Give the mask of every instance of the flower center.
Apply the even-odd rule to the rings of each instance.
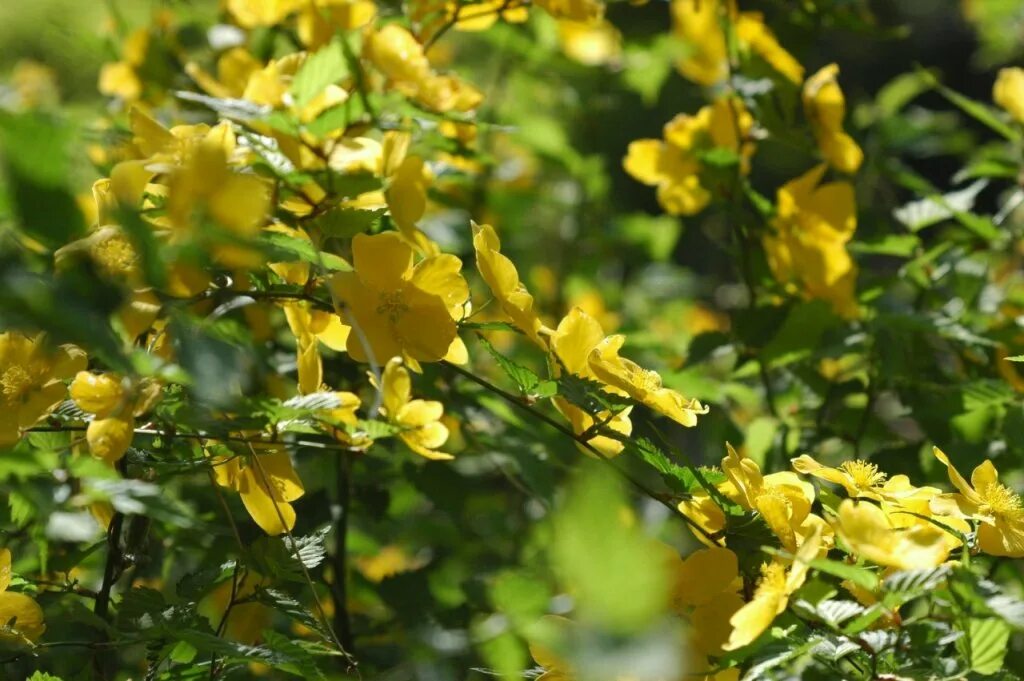
[[[662,380],[659,374],[653,370],[641,369],[636,373],[634,382],[639,388],[645,391],[653,392],[662,388]]]
[[[376,310],[377,314],[388,316],[389,321],[393,323],[397,322],[399,318],[407,312],[409,308],[405,302],[401,292],[397,291],[380,293],[378,308]]]
[[[879,471],[876,465],[862,460],[846,461],[839,468],[850,476],[855,486],[862,489],[870,488],[878,485],[885,481],[887,477],[885,473]]]
[[[14,365],[5,370],[0,377],[0,392],[12,402],[20,398],[31,389],[34,383],[32,375],[23,367],[18,365]]]
[[[979,492],[983,502],[983,512],[987,511],[993,515],[1010,515],[1019,513],[1023,510],[1020,496],[1005,486],[995,481],[984,486]]]
[[[125,275],[135,267],[138,257],[130,243],[122,235],[115,235],[95,244],[90,250],[90,254],[106,275],[111,276]]]
[[[786,585],[786,576],[785,567],[779,563],[774,562],[761,565],[761,577],[756,590],[756,595],[784,594]]]

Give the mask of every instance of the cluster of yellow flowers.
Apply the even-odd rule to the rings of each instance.
[[[433,242],[419,225],[430,208],[429,189],[440,190],[428,159],[414,152],[417,129],[402,117],[381,126],[366,102],[370,94],[392,94],[438,121],[440,135],[471,149],[483,92],[427,58],[431,44],[446,30],[481,30],[497,20],[524,21],[530,8],[517,0],[489,0],[471,5],[445,0],[412,2],[410,27],[386,19],[369,0],[226,0],[227,14],[241,31],[271,26],[294,26],[299,51],[266,61],[239,44],[222,50],[211,69],[180,55],[200,94],[192,97],[228,111],[216,124],[163,124],[171,115],[138,72],[161,25],[129,35],[120,60],[104,67],[98,87],[126,106],[131,140],[110,152],[111,170],[92,186],[89,235],[54,252],[57,267],[73,267],[83,258],[130,293],[115,322],[125,344],[174,362],[176,345],[167,306],[191,305],[208,312],[210,291],[224,291],[256,301],[243,309],[254,333],[263,333],[272,315],[282,316],[296,343],[296,382],[282,393],[325,394],[331,406],[316,410],[313,426],[355,452],[375,444],[365,422],[377,419],[414,453],[429,460],[451,459],[443,403],[413,397],[413,378],[427,363],[468,364],[471,355],[461,336],[475,309],[461,259]],[[802,455],[789,471],[768,474],[730,447],[721,467],[726,480],[678,504],[708,547],[678,561],[676,604],[694,628],[693,649],[709,662],[760,637],[805,580],[810,562],[837,548],[888,570],[938,567],[976,531],[978,550],[996,556],[1024,557],[1024,508],[987,461],[966,481],[938,449],[956,493],[912,485],[905,475],[888,477],[869,462],[851,461],[832,469]],[[641,139],[630,144],[623,166],[634,178],[657,189],[657,201],[670,214],[691,216],[728,197],[709,177],[721,151],[730,157],[738,184],[746,181],[760,134],[757,121],[731,80],[737,58],[759,58],[802,93],[804,112],[821,161],[779,189],[768,227],[759,237],[772,273],[786,291],[829,302],[842,317],[857,317],[856,267],[845,247],[857,227],[853,185],[844,178],[823,183],[826,172],[857,173],[864,155],[844,129],[846,106],[833,63],[804,80],[804,68],[779,43],[758,13],[740,12],[732,0],[672,0],[673,29],[692,48],[677,64],[680,74],[704,86],[725,86],[713,103],[667,122],[661,139]],[[586,455],[609,458],[622,453],[637,405],[691,428],[709,408],[663,384],[661,376],[622,355],[626,337],[607,333],[597,317],[576,306],[556,323],[546,323],[492,225],[471,224],[476,269],[491,295],[489,320],[507,323],[542,353],[552,378],[580,378],[630,406],[589,411],[559,394],[552,401]],[[44,337],[0,333],[0,445],[12,445],[68,398],[84,413],[85,441],[92,455],[113,465],[123,458],[164,393],[161,380],[100,371],[78,347],[48,345]],[[237,491],[254,522],[271,536],[290,531],[295,523],[294,503],[305,491],[285,444],[266,431],[208,438],[202,441],[218,486]],[[556,18],[568,51],[587,63],[607,58],[611,28],[597,0],[537,0],[532,4]],[[742,594],[737,556],[729,548],[729,517],[733,510],[761,517],[783,552],[763,566],[752,593]],[[27,596],[9,592],[10,554],[0,551],[0,635],[36,640],[44,630],[40,608]],[[368,381],[350,391],[326,383],[322,345],[367,369]],[[1001,73],[994,100],[1024,123],[1024,70]],[[339,236],[323,218],[339,213],[361,219],[386,215],[393,229]],[[147,271],[133,235],[139,228],[173,255],[163,271]],[[848,498],[817,515],[815,486],[797,473],[842,486]],[[288,244],[295,257],[266,254],[267,242]],[[379,395],[370,409],[358,393],[367,386]],[[850,584],[852,596],[869,603],[875,596]],[[603,47],[587,53],[576,40],[599,41]],[[355,189],[334,187],[336,178],[352,178]],[[352,33],[358,40],[337,42],[338,33]],[[309,65],[326,64],[327,78]],[[272,286],[253,284],[256,272]]]

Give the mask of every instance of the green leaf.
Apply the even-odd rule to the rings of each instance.
[[[1002,358],[1006,361],[1017,362],[1024,362],[1024,355],[1017,355],[1015,356],[1006,357]]]
[[[650,560],[655,541],[644,535],[640,525],[624,523],[621,512],[626,506],[626,498],[618,480],[604,467],[590,461],[581,471],[571,487],[566,502],[554,516],[554,542],[550,549],[553,564],[562,584],[572,589],[576,610],[581,620],[598,623],[608,631],[626,634],[648,627],[653,618],[663,614],[670,586],[668,564],[660,560]]]
[[[625,441],[627,449],[635,453],[650,466],[656,470],[670,489],[677,493],[690,494],[701,489],[702,485],[694,470],[679,465],[674,462],[660,449],[652,442],[646,438],[638,438]]]
[[[988,618],[971,618],[965,636],[957,640],[956,644],[958,650],[964,658],[972,671],[984,675],[994,674],[1002,668],[1003,660],[1006,655],[1010,632],[1010,627],[1002,619]]]
[[[965,96],[940,83],[934,75],[923,69],[918,70],[927,82],[945,98],[965,113],[1007,139],[1013,141],[1020,140],[1020,132],[1002,121],[999,114],[994,108]]]
[[[821,558],[813,560],[809,563],[810,567],[842,579],[850,581],[869,590],[874,591],[879,583],[878,576],[872,571],[866,568],[829,559]]]
[[[530,369],[515,362],[498,352],[488,340],[478,333],[478,339],[504,372],[515,384],[519,392],[524,396],[534,395],[538,388],[543,388],[546,393],[551,389],[547,386],[542,386],[542,382],[538,375]]]
[[[368,210],[345,208],[334,208],[316,219],[313,223],[326,237],[351,238],[357,234],[369,231],[379,222],[382,216],[386,213],[386,209]]]
[[[940,196],[934,196],[909,202],[893,211],[894,217],[909,229],[915,232],[953,217],[958,212],[969,212],[973,207],[977,196],[988,184],[987,180],[981,179],[962,189],[947,193]]]
[[[760,361],[777,366],[788,364],[806,356],[816,347],[825,331],[837,321],[828,304],[822,301],[811,301],[793,305],[775,336],[764,346],[760,354]]]
[[[993,241],[1002,237],[1003,233],[990,219],[963,210],[956,204],[956,200],[951,204],[946,198],[951,195],[944,196],[926,179],[898,162],[893,162],[894,176],[897,182],[948,212],[950,217],[954,218],[957,222],[979,237],[987,241]],[[921,228],[935,223],[925,221]],[[909,217],[915,217],[912,213]]]
[[[14,115],[0,109],[0,152],[7,188],[20,223],[25,233],[53,249],[66,245],[85,232],[84,221],[75,201],[69,185],[71,170],[67,148],[75,133],[67,121],[63,121],[39,114]]]
[[[284,262],[298,260],[305,261],[332,271],[352,271],[351,265],[340,257],[333,254],[318,250],[310,241],[285,234],[272,232],[262,232],[261,241],[269,252],[267,257]]]
[[[293,79],[290,91],[295,100],[296,107],[300,109],[306,106],[329,85],[347,77],[350,73],[341,44],[338,40],[334,40],[312,55],[307,57]]]

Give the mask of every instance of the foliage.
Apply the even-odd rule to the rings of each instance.
[[[1024,456],[1021,235],[1024,218],[1024,69],[1004,65],[1021,58],[1017,2],[930,3],[543,0],[233,0],[187,3],[111,2],[106,53],[83,57],[97,41],[91,33],[65,47],[43,34],[36,54],[1,20],[0,59],[15,54],[0,92],[0,636],[0,676],[19,679],[536,678],[567,680],[1017,678],[1024,665],[1024,506],[1018,493]],[[927,41],[935,24],[972,36],[973,61]],[[41,20],[30,6],[12,13],[13,28]]]

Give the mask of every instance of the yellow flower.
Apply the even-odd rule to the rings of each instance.
[[[590,353],[605,337],[600,325],[595,319],[579,308],[574,308],[559,324],[550,340],[551,348],[566,371],[579,377],[597,379],[589,364]],[[577,436],[595,427],[595,418],[582,409],[561,397],[555,397],[554,405],[569,421]],[[606,411],[596,414],[597,422],[606,422],[605,427],[624,436],[631,435],[632,424],[629,418],[631,406],[612,415]],[[615,438],[599,434],[588,439],[587,443],[607,457],[617,456],[623,450],[624,444]],[[580,446],[581,451],[589,456],[594,456],[589,450]]]
[[[42,336],[31,338],[17,332],[0,333],[0,446],[12,445],[20,438],[20,429],[30,427],[57,405],[65,396],[66,390],[63,380],[69,378],[78,371],[85,368],[86,360],[85,354],[75,346],[63,345],[54,349],[45,348]]]
[[[529,14],[528,6],[517,0],[483,0],[470,4],[465,4],[456,0],[414,0],[407,4],[410,19],[425,28],[423,32],[434,35],[436,31],[450,22],[454,22],[453,29],[461,31],[483,31],[494,25],[499,19],[511,23],[521,23],[527,21]]]
[[[853,186],[846,182],[833,182],[819,185],[827,166],[819,165],[779,189],[777,198],[778,212],[771,225],[773,231],[764,236],[763,241],[769,265],[775,278],[784,285],[810,298],[828,301],[837,313],[849,319],[859,314],[855,297],[856,266],[845,247],[856,229],[856,211]]]
[[[517,269],[510,259],[501,253],[501,243],[493,228],[489,225],[480,225],[473,223],[473,242],[476,255],[477,268],[502,311],[515,327],[527,335],[533,342],[546,349],[546,344],[541,338],[541,333],[550,334],[551,330],[544,326],[534,308],[534,298],[521,282]]]
[[[482,94],[472,86],[451,75],[437,74],[432,68],[427,58],[423,47],[410,32],[392,22],[369,36],[366,45],[366,54],[376,67],[385,75],[392,86],[401,93],[438,112],[458,111],[467,112],[477,107],[482,100]]]
[[[99,76],[98,88],[101,93],[108,96],[118,97],[127,102],[133,102],[141,98],[143,93],[143,82],[136,71],[144,64],[149,46],[150,36],[148,30],[143,27],[134,31],[126,38],[122,48],[122,57],[120,61],[104,64],[101,68]]]
[[[822,519],[810,513],[815,494],[813,486],[791,472],[785,471],[763,475],[756,462],[739,454],[731,445],[727,443],[727,456],[723,458],[721,466],[728,479],[717,486],[717,490],[724,496],[744,509],[757,512],[785,549],[792,552],[804,543],[807,537],[816,532],[830,542],[831,533]],[[726,518],[723,511],[706,491],[701,491],[679,504],[679,510],[709,534],[720,533],[726,528]],[[697,535],[702,541],[706,541],[701,535]]]
[[[262,603],[251,600],[247,600],[255,595],[257,587],[270,587],[269,580],[257,574],[247,571],[240,574],[236,584],[229,579],[219,584],[200,602],[199,609],[202,614],[209,619],[212,627],[217,628],[224,619],[223,634],[227,639],[249,645],[256,643],[262,637],[262,632],[270,626],[273,612],[270,608]],[[233,596],[236,602],[229,607]]]
[[[793,83],[800,84],[803,80],[804,68],[791,54],[782,47],[775,36],[765,24],[762,15],[757,12],[744,12],[739,14],[735,23],[736,35],[741,44],[746,46]]]
[[[414,556],[410,556],[402,547],[395,545],[388,545],[381,547],[375,554],[356,557],[355,565],[366,579],[373,583],[378,584],[388,578],[403,573],[418,569],[424,565],[424,561]]]
[[[296,11],[304,4],[304,0],[227,0],[226,5],[228,10],[240,26],[248,29],[259,27],[273,26],[282,22],[292,13]]]
[[[907,475],[898,475],[889,477],[874,464],[861,460],[844,461],[838,468],[824,466],[808,455],[802,455],[791,460],[793,468],[799,473],[812,476],[842,486],[850,498],[866,498],[909,506],[915,505],[915,500],[924,500],[924,509],[927,509],[927,501],[939,491],[935,488],[929,487],[918,488],[911,485]]]
[[[246,509],[255,522],[269,535],[278,535],[293,529],[296,515],[291,503],[304,495],[304,488],[292,465],[291,459],[287,451],[268,444],[255,445],[255,451],[247,454],[236,454],[230,457],[217,456],[211,461],[217,484],[238,491]]]
[[[381,377],[382,411],[390,423],[400,428],[398,436],[415,453],[432,460],[444,460],[453,459],[451,455],[437,450],[448,440],[448,429],[440,422],[443,415],[443,406],[441,402],[411,398],[411,381],[409,373],[402,364],[402,360],[396,357],[388,362]]]
[[[133,438],[135,421],[129,414],[127,417],[111,417],[94,419],[89,424],[86,431],[86,439],[91,454],[95,457],[113,464],[123,457],[130,445]]]
[[[149,410],[161,394],[161,385],[154,381],[146,381],[133,385],[114,374],[98,374],[80,370],[70,386],[70,396],[79,408],[96,416],[86,429],[86,439],[92,455],[112,464],[121,459],[130,445],[134,434],[135,417]]]
[[[375,362],[382,363],[394,357],[401,357],[411,361],[437,361],[463,347],[457,337],[456,320],[460,319],[469,296],[468,286],[460,273],[461,260],[449,254],[430,256],[413,265],[414,255],[412,247],[396,232],[385,232],[372,236],[359,234],[352,241],[354,271],[336,273],[331,281],[332,290],[344,306],[339,312],[346,323],[354,329],[347,338],[347,350],[355,361],[367,362],[371,353]]]
[[[745,52],[753,52],[792,82],[799,84],[803,79],[803,67],[779,43],[758,12],[737,12],[734,0],[672,0],[673,33],[684,41],[687,51],[676,63],[677,70],[685,77],[701,85],[713,85],[728,77],[728,53],[725,33],[721,25],[723,6],[734,26],[734,32],[739,48]]]
[[[1019,495],[999,482],[998,471],[990,461],[986,460],[973,470],[970,483],[954,468],[946,454],[936,447],[932,452],[946,467],[950,481],[959,492],[943,495],[931,500],[932,511],[942,515],[974,519],[980,522],[977,534],[978,546],[984,552],[995,556],[1024,557],[1024,506]]]
[[[69,388],[70,397],[80,409],[102,418],[121,410],[126,402],[127,394],[122,380],[119,376],[109,373],[99,374],[80,370],[76,375]]]
[[[391,217],[403,237],[420,252],[429,255],[437,254],[437,248],[416,225],[425,213],[427,205],[427,191],[433,176],[421,157],[407,154],[411,141],[411,136],[408,132],[390,131],[385,134],[381,149],[380,174],[389,181],[384,195]]]
[[[728,57],[725,36],[720,24],[720,0],[672,0],[671,9],[673,24],[673,32],[685,42],[687,50],[684,56],[677,61],[676,66],[681,75],[701,85],[712,85],[724,79],[728,72]]]
[[[787,607],[789,598],[805,581],[810,561],[816,559],[822,547],[822,537],[821,528],[815,528],[795,554],[793,560],[788,566],[783,562],[778,560],[762,565],[760,579],[755,589],[752,599],[735,613],[730,620],[733,628],[728,641],[722,648],[728,651],[735,650],[749,644],[759,637]]]
[[[721,99],[708,106],[701,108],[695,116],[680,114],[664,126],[664,140],[642,139],[631,142],[623,162],[625,171],[642,183],[656,187],[659,204],[669,213],[675,215],[693,215],[703,210],[712,196],[701,183],[699,175],[702,165],[699,159],[700,152],[716,148],[728,149],[739,154],[742,171],[746,172],[749,159],[755,147],[747,138],[753,124],[753,119],[738,99]]]
[[[621,335],[614,335],[600,341],[589,353],[588,363],[593,375],[613,389],[620,391],[649,408],[668,417],[686,427],[696,426],[697,416],[708,413],[708,408],[695,399],[687,399],[677,392],[662,385],[662,379],[657,372],[643,368],[630,360],[619,356],[619,352],[626,339]]]
[[[1002,68],[999,72],[993,88],[993,98],[996,104],[1008,112],[1013,120],[1019,123],[1024,123],[1024,69],[1018,67]]]
[[[615,26],[606,20],[595,22],[582,22],[563,20],[558,22],[558,34],[561,48],[568,57],[584,65],[591,66],[617,63],[621,57],[621,34]]]
[[[603,18],[606,4],[601,0],[535,0],[534,4],[542,9],[557,19],[565,19],[578,22],[594,22]]]
[[[299,391],[304,394],[318,392],[322,383],[323,368],[319,348],[320,341],[333,350],[340,352],[345,351],[351,329],[343,323],[338,315],[321,310],[313,310],[307,302],[283,303],[286,320],[296,340]]]
[[[743,583],[739,577],[737,556],[730,550],[720,547],[710,547],[696,551],[680,562],[674,571],[676,576],[673,598],[675,608],[680,611],[689,610],[685,614],[691,625],[691,644],[702,655],[721,655],[723,646],[728,640],[732,629],[730,618],[745,604],[738,592]]]
[[[0,548],[0,643],[19,646],[30,645],[38,640],[46,630],[43,611],[35,601],[27,595],[8,591],[12,572],[11,565],[12,561],[10,550]]]
[[[317,49],[330,41],[336,30],[349,31],[367,25],[376,16],[377,10],[376,3],[372,0],[315,0],[305,4],[298,17],[297,30],[301,42],[311,49]]]
[[[843,122],[846,112],[845,99],[837,80],[839,69],[836,64],[829,64],[808,78],[804,84],[802,96],[805,113],[810,121],[820,150],[828,163],[839,171],[852,174],[858,170],[863,160],[863,152],[854,140],[843,131]]]
[[[847,499],[841,502],[834,524],[836,533],[853,553],[879,565],[901,569],[922,569],[936,567],[946,560],[952,548],[948,533],[933,524],[905,514],[888,513],[874,504],[865,501],[859,502]]]
[[[270,205],[269,187],[255,175],[235,172],[228,166],[228,157],[223,146],[215,142],[204,141],[194,148],[184,166],[173,171],[168,182],[167,213],[173,225],[178,229],[195,231],[194,220],[198,211],[207,215],[237,238],[251,237],[256,235],[266,218]],[[216,252],[219,259],[226,264],[240,266],[252,264],[253,254],[241,244],[228,243],[219,246]]]
[[[243,47],[233,47],[219,56],[217,62],[217,77],[215,78],[206,72],[196,63],[190,62],[185,65],[185,71],[202,89],[212,96],[222,98],[242,98],[253,75],[259,72],[263,67],[262,63]]]

